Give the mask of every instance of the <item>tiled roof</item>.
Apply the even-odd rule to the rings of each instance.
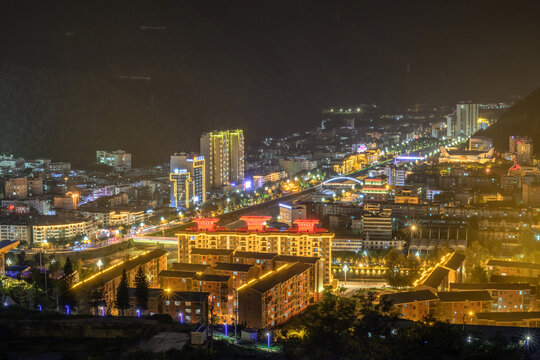
[[[490,295],[488,291],[453,291],[449,292],[438,292],[437,294],[441,302],[449,302],[470,301],[489,301],[493,300]]]
[[[525,283],[450,283],[450,290],[489,290],[493,289],[494,290],[531,290],[535,287]]]
[[[540,270],[540,264],[529,263],[523,262],[512,261],[498,260],[492,259],[488,261],[487,265],[490,266],[499,266],[503,267],[532,269],[536,270]]]
[[[421,290],[417,291],[403,292],[391,294],[386,294],[381,297],[381,300],[387,301],[395,305],[397,304],[410,303],[416,301],[423,301],[438,300],[437,296],[429,290]]]
[[[312,266],[298,262],[294,264],[289,264],[285,266],[285,267],[267,275],[264,275],[253,283],[249,284],[244,288],[239,288],[238,291],[241,291],[249,288],[261,293],[263,293],[271,289],[277,285],[291,278],[296,275],[300,274],[304,272]]]
[[[272,259],[274,258],[279,254],[275,253],[253,252],[240,251],[235,251],[234,256],[235,257],[247,258],[262,259]]]
[[[275,263],[276,262],[299,262],[304,263],[315,264],[321,258],[317,257],[298,256],[286,255],[279,255],[274,258]]]
[[[445,268],[440,267],[436,267],[431,273],[428,277],[424,280],[423,285],[428,286],[435,289],[439,287],[444,279],[449,274],[449,270]]]
[[[465,259],[465,255],[461,253],[457,252],[454,252],[450,258],[446,262],[444,266],[455,271],[459,268]]]
[[[196,264],[186,263],[173,263],[171,269],[171,270],[178,271],[188,271],[199,272],[203,272],[210,266],[208,265]]]
[[[529,319],[540,319],[540,312],[483,312],[481,313],[476,313],[476,318],[480,320],[505,321],[519,321]]]
[[[254,266],[249,264],[228,263],[223,263],[217,262],[214,268],[216,270],[236,271],[241,272],[247,272]]]
[[[159,249],[155,249],[131,259],[121,263],[118,265],[107,268],[88,279],[80,282],[74,285],[73,287],[77,292],[80,289],[94,289],[122,275],[123,270],[130,271],[139,266],[167,254],[167,251]]]

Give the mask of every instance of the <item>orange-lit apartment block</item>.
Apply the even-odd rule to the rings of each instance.
[[[217,219],[195,219],[196,226],[177,233],[178,241],[178,262],[192,262],[192,249],[227,249],[248,252],[273,253],[280,255],[285,255],[315,257],[320,257],[323,263],[324,275],[324,283],[329,284],[332,278],[330,267],[332,258],[331,253],[332,239],[334,235],[325,229],[317,227],[318,220],[295,220],[293,228],[284,231],[268,228],[264,224],[272,217],[264,216],[246,216],[239,218],[246,223],[246,227],[233,230],[217,227]]]
[[[292,317],[305,310],[314,297],[314,289],[310,289],[309,282],[311,267],[309,264],[303,264],[298,262],[293,264],[286,264],[274,271],[267,273],[256,280],[251,281],[237,289],[238,293],[238,314],[240,323],[244,323],[247,327],[256,328],[269,328],[282,323],[288,320]]]
[[[214,274],[226,276],[230,276],[233,280],[233,286],[235,289],[241,286],[251,280],[258,278],[261,274],[260,268],[252,265],[246,264],[224,263],[217,263],[211,270]]]
[[[73,285],[71,289],[79,302],[77,309],[78,313],[87,313],[91,311],[89,304],[92,294],[96,289],[101,288],[104,294],[105,309],[106,313],[116,313],[117,310],[114,304],[116,297],[116,293],[124,269],[126,272],[129,287],[135,287],[135,277],[140,266],[148,279],[150,288],[159,288],[158,274],[167,268],[167,251],[159,249],[154,249],[129,260],[121,262],[103,270],[88,278]]]
[[[381,300],[386,301],[394,305],[401,318],[416,321],[421,320],[433,313],[437,306],[438,298],[432,291],[425,289],[427,290],[422,290],[382,295]]]
[[[508,312],[531,311],[536,310],[536,286],[523,283],[453,283],[449,285],[451,290],[463,291],[486,290],[489,292],[494,301],[493,302],[491,311],[498,312]]]
[[[493,300],[488,291],[483,290],[476,291],[444,292],[438,292],[437,295],[439,299],[438,307],[434,316],[444,321],[448,321],[452,324],[472,323],[474,319],[474,314],[479,313],[488,312],[491,310]]]
[[[498,260],[492,259],[488,261],[487,265],[490,275],[508,276],[531,277],[540,277],[540,264],[512,261]]]
[[[263,273],[273,270],[275,268],[274,263],[274,258],[279,255],[275,253],[249,252],[241,251],[235,251],[233,257],[233,263],[247,264],[259,267]]]
[[[232,262],[232,255],[235,250],[226,249],[204,248],[191,248],[191,264],[198,264],[214,266],[218,263],[223,262],[228,263]]]
[[[183,271],[165,270],[159,274],[160,287],[166,291],[184,291],[195,292],[197,291],[209,293],[210,312],[215,315],[219,316],[221,321],[230,321],[230,317],[233,312],[233,278],[230,276]]]

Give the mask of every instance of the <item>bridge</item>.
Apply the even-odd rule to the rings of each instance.
[[[339,176],[327,180],[322,183],[323,188],[324,187],[348,187],[352,188],[358,185],[363,185],[362,181],[356,178],[348,176]]]
[[[166,237],[146,236],[134,236],[133,239],[133,243],[151,244],[175,245],[174,246],[178,245],[178,238],[176,237]]]

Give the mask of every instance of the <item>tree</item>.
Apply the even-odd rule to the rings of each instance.
[[[483,267],[477,265],[475,266],[474,266],[470,273],[469,278],[470,281],[474,283],[483,283],[488,282],[488,279],[487,274]]]
[[[387,270],[385,275],[389,285],[394,288],[406,286],[407,282],[406,276],[404,271],[405,265],[406,260],[403,254],[401,254],[394,249],[391,249],[388,253],[385,259],[386,263]]]
[[[21,251],[17,256],[17,264],[20,265],[24,265],[26,254],[24,251]]]
[[[122,315],[123,317],[124,315],[124,310],[128,308],[129,306],[129,301],[128,284],[127,275],[125,270],[124,268],[122,275],[120,283],[117,289],[116,298],[116,307],[121,311]]]
[[[73,266],[69,257],[67,257],[63,268],[65,276],[65,277],[69,277],[69,276],[74,273]]]
[[[148,296],[149,298],[148,286],[149,286],[147,278],[143,271],[142,266],[140,266],[137,272],[135,279],[135,286],[136,284],[135,293],[135,298],[136,308],[142,311],[148,309]]]

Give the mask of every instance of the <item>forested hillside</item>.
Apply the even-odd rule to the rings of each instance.
[[[482,133],[492,138],[495,146],[499,151],[508,151],[508,140],[510,135],[526,136],[530,136],[533,140],[535,154],[540,148],[540,89],[537,89],[503,113],[495,124]]]

